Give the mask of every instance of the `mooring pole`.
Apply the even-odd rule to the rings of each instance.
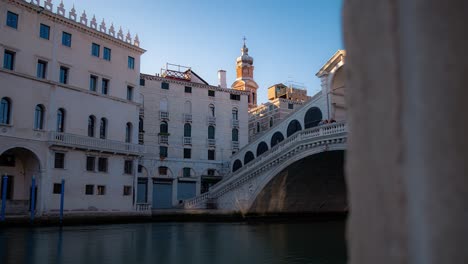
[[[5,210],[6,206],[7,192],[8,176],[6,175],[5,174],[2,178],[3,187],[2,190],[2,200],[1,211],[1,215],[0,219],[1,221],[5,221]]]
[[[30,218],[31,224],[33,223],[35,214],[35,194],[36,180],[34,176],[32,177],[31,192],[31,201],[30,206],[31,204],[30,213]]]
[[[63,179],[62,178],[61,185],[61,191],[60,208],[60,217],[59,222],[61,226],[62,224],[63,218],[64,202],[64,193],[65,187],[64,189],[65,184],[65,180]]]

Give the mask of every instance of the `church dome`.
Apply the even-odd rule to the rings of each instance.
[[[252,57],[248,55],[248,49],[245,44],[245,41],[244,44],[241,50],[241,56],[237,58],[237,63],[240,63],[253,64],[253,59]]]

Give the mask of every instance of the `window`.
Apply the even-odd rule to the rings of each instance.
[[[161,85],[161,89],[169,90],[169,83],[165,82],[162,82]]]
[[[38,60],[37,67],[37,78],[45,79],[46,78],[46,74],[47,62],[42,60]]]
[[[235,100],[240,101],[240,97],[241,99],[240,95],[234,94],[230,94],[230,98],[231,100]]]
[[[44,117],[44,107],[41,105],[37,105],[35,109],[34,125],[34,129],[42,130],[43,129]]]
[[[97,195],[105,195],[106,190],[106,186],[100,185],[98,185],[97,188]]]
[[[98,159],[98,171],[101,172],[107,172],[108,170],[108,158],[100,157]]]
[[[100,45],[96,44],[97,43],[92,43],[92,47],[91,54],[92,56],[99,57],[100,55]]]
[[[87,156],[86,159],[86,169],[87,171],[91,171],[94,172],[95,170],[95,163],[96,157],[91,156]]]
[[[125,142],[127,143],[131,143],[132,139],[132,124],[130,122],[126,124],[126,125]]]
[[[143,166],[139,164],[137,168],[137,172],[139,173],[142,173],[143,169]]]
[[[18,14],[9,11],[8,10],[7,15],[6,25],[12,28],[13,28],[17,29],[18,25]]]
[[[64,32],[62,34],[62,45],[69,47],[71,47],[72,37],[72,35],[70,33]]]
[[[163,121],[162,123],[161,121],[160,128],[160,134],[168,134],[168,126],[167,122]]]
[[[215,127],[213,126],[209,126],[208,129],[208,139],[215,139]]]
[[[232,119],[234,120],[238,120],[238,109],[237,108],[233,108],[232,113]]]
[[[211,90],[208,90],[208,96],[211,97],[215,97],[215,91]]]
[[[56,131],[59,132],[63,133],[64,132],[65,114],[65,110],[63,108],[59,108],[57,112],[57,122]]]
[[[232,129],[232,141],[234,142],[238,142],[238,129]]]
[[[40,38],[42,38],[48,40],[50,39],[50,27],[44,24],[40,24]]]
[[[131,194],[131,190],[132,190],[131,186],[123,186],[123,195],[126,196],[130,196]]]
[[[102,79],[102,88],[101,90],[102,94],[107,95],[108,93],[109,84],[109,80],[107,79]]]
[[[260,131],[260,123],[258,122],[256,124],[256,128],[258,134]]]
[[[139,132],[138,143],[141,145],[145,144],[144,143],[144,123],[143,118],[139,118]]]
[[[159,175],[167,175],[168,169],[168,168],[164,166],[160,166],[158,170],[159,170]]]
[[[89,87],[90,91],[91,91],[95,92],[96,90],[98,77],[94,75],[90,75]]]
[[[124,173],[127,174],[132,174],[133,170],[133,161],[131,160],[125,160],[124,163]]]
[[[145,79],[141,78],[140,81],[140,86],[145,86]]]
[[[128,57],[128,68],[130,69],[134,69],[135,65],[135,59],[133,57],[129,56]]]
[[[162,157],[166,158],[168,155],[168,148],[164,146],[160,146],[160,157]]]
[[[111,61],[111,49],[106,47],[104,47],[103,52],[103,59],[109,61]]]
[[[62,184],[60,183],[54,183],[53,186],[53,194],[61,194]]]
[[[94,193],[94,185],[85,185],[85,195],[93,195]]]
[[[106,139],[107,129],[107,119],[103,118],[101,118],[100,125],[100,138],[102,139]]]
[[[129,101],[133,100],[133,87],[131,86],[127,86],[127,100],[131,100]]]
[[[191,159],[191,149],[185,148],[184,147],[183,155],[184,159]]]
[[[1,99],[0,104],[0,124],[10,124],[11,108],[11,102],[9,98],[4,97],[4,98]]]
[[[188,86],[185,86],[185,93],[192,93],[192,87]]]
[[[273,117],[270,117],[269,126],[272,127],[273,125]]]
[[[191,125],[187,123],[184,126],[184,137],[191,137]]]
[[[191,175],[191,169],[189,168],[183,168],[183,177],[190,177]]]
[[[213,169],[208,169],[207,171],[207,175],[210,176],[215,176],[215,170]]]
[[[64,164],[65,154],[63,153],[55,153],[54,164],[54,168],[57,168],[64,169]]]
[[[208,160],[215,160],[215,150],[208,150]]]
[[[92,115],[88,117],[88,136],[90,137],[94,137],[95,133],[95,124],[96,118]]]
[[[10,70],[14,70],[14,64],[15,56],[15,52],[7,50],[5,50],[4,53],[4,59],[3,68]]]
[[[294,105],[292,103],[288,103],[288,109],[294,109]]]
[[[68,82],[68,77],[69,69],[66,67],[61,66],[60,69],[60,78],[59,82],[63,84],[67,84]]]
[[[213,117],[215,117],[215,106],[211,104],[209,106],[209,114]]]

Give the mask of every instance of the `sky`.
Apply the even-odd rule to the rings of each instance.
[[[343,49],[341,30],[341,12],[342,0],[176,0],[134,0],[130,1],[90,0],[63,0],[67,12],[74,5],[79,17],[84,9],[89,16],[95,15],[99,25],[103,18],[109,27],[111,21],[117,30],[121,26],[125,34],[129,29],[133,37],[137,33],[140,40],[140,46],[148,51],[141,57],[141,73],[158,74],[167,62],[187,66],[212,85],[218,85],[217,72],[221,69],[226,70],[228,88],[235,80],[236,59],[240,54],[244,35],[247,39],[246,44],[249,49],[249,55],[254,58],[254,79],[259,84],[258,97],[259,103],[267,101],[267,88],[277,83],[292,81],[304,84],[310,96],[320,90],[320,81],[315,75],[318,71],[338,49]],[[53,0],[55,10],[59,0]]]

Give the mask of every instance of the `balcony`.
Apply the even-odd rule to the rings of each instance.
[[[237,141],[232,141],[232,149],[236,151],[240,150],[239,149],[239,142]]]
[[[216,125],[216,117],[210,116],[208,116],[207,119],[207,124],[210,125]]]
[[[165,134],[164,135],[160,134],[159,137],[159,144],[168,144],[168,141],[169,135]]]
[[[192,138],[190,137],[183,137],[183,144],[186,145],[191,145],[192,143]]]
[[[234,120],[233,118],[232,123],[232,127],[234,128],[238,128],[239,126],[239,120]]]
[[[207,139],[207,143],[208,147],[216,147],[216,139]]]
[[[185,123],[191,123],[192,121],[192,114],[183,114],[183,119]]]
[[[160,120],[169,120],[169,113],[164,111],[160,111]]]
[[[104,152],[124,154],[127,155],[141,155],[144,153],[145,149],[143,145],[140,145],[111,140],[97,138],[78,135],[65,133],[55,132],[48,132],[48,141],[50,145],[62,146],[67,147],[89,150],[96,150]]]

